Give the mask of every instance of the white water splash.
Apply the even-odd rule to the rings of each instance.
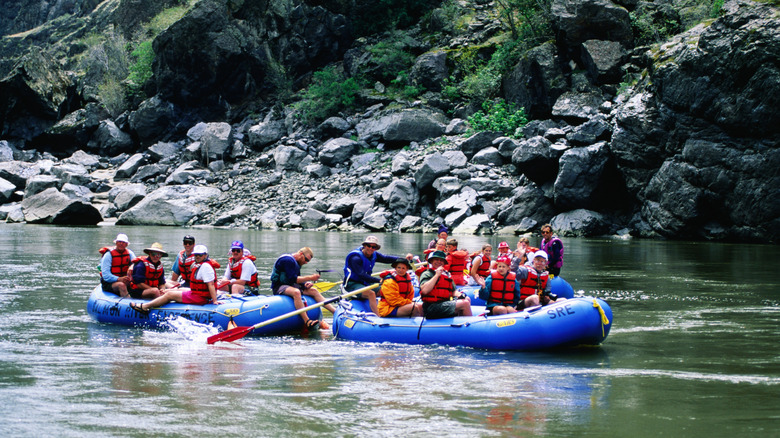
[[[192,341],[201,341],[205,344],[208,337],[219,333],[219,329],[211,325],[202,324],[179,316],[177,316],[166,320],[162,325],[171,330],[177,333],[186,339]]]

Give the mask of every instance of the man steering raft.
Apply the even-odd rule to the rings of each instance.
[[[381,282],[380,278],[372,276],[374,266],[376,262],[385,263],[393,263],[402,257],[382,254],[378,251],[381,247],[376,236],[367,236],[360,246],[349,253],[346,258],[344,269],[344,284],[346,291],[353,291],[366,286]],[[358,298],[367,299],[373,313],[379,315],[376,292],[373,290],[369,290],[359,295]],[[410,252],[405,258],[408,260],[413,260],[413,256]]]

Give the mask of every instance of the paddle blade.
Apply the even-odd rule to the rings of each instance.
[[[314,283],[313,287],[319,291],[321,293],[322,293],[331,289],[336,286],[341,284],[341,282],[330,282],[322,281],[320,282]]]
[[[251,332],[255,328],[252,326],[241,326],[231,329],[227,330],[207,338],[207,344],[213,344],[217,342],[231,342],[240,339],[244,337]]]

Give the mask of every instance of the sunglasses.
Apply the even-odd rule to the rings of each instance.
[[[311,257],[307,257],[307,255],[303,253],[302,254],[306,263],[310,262],[312,258]]]
[[[380,247],[376,245],[371,244],[369,245],[365,245],[366,247],[376,250],[378,250]]]
[[[196,243],[193,241],[183,241],[183,244],[186,245],[193,245]]]
[[[238,253],[244,252],[240,249],[231,249],[231,252]]]

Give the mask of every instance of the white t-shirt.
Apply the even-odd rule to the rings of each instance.
[[[250,281],[252,277],[257,271],[255,264],[249,259],[245,259],[242,264],[241,276],[240,280]],[[224,277],[229,280],[232,279],[231,273],[230,266],[228,265],[225,272]]]
[[[198,280],[205,282],[211,282],[216,280],[216,273],[214,269],[210,264],[205,263],[197,270],[195,277]]]

